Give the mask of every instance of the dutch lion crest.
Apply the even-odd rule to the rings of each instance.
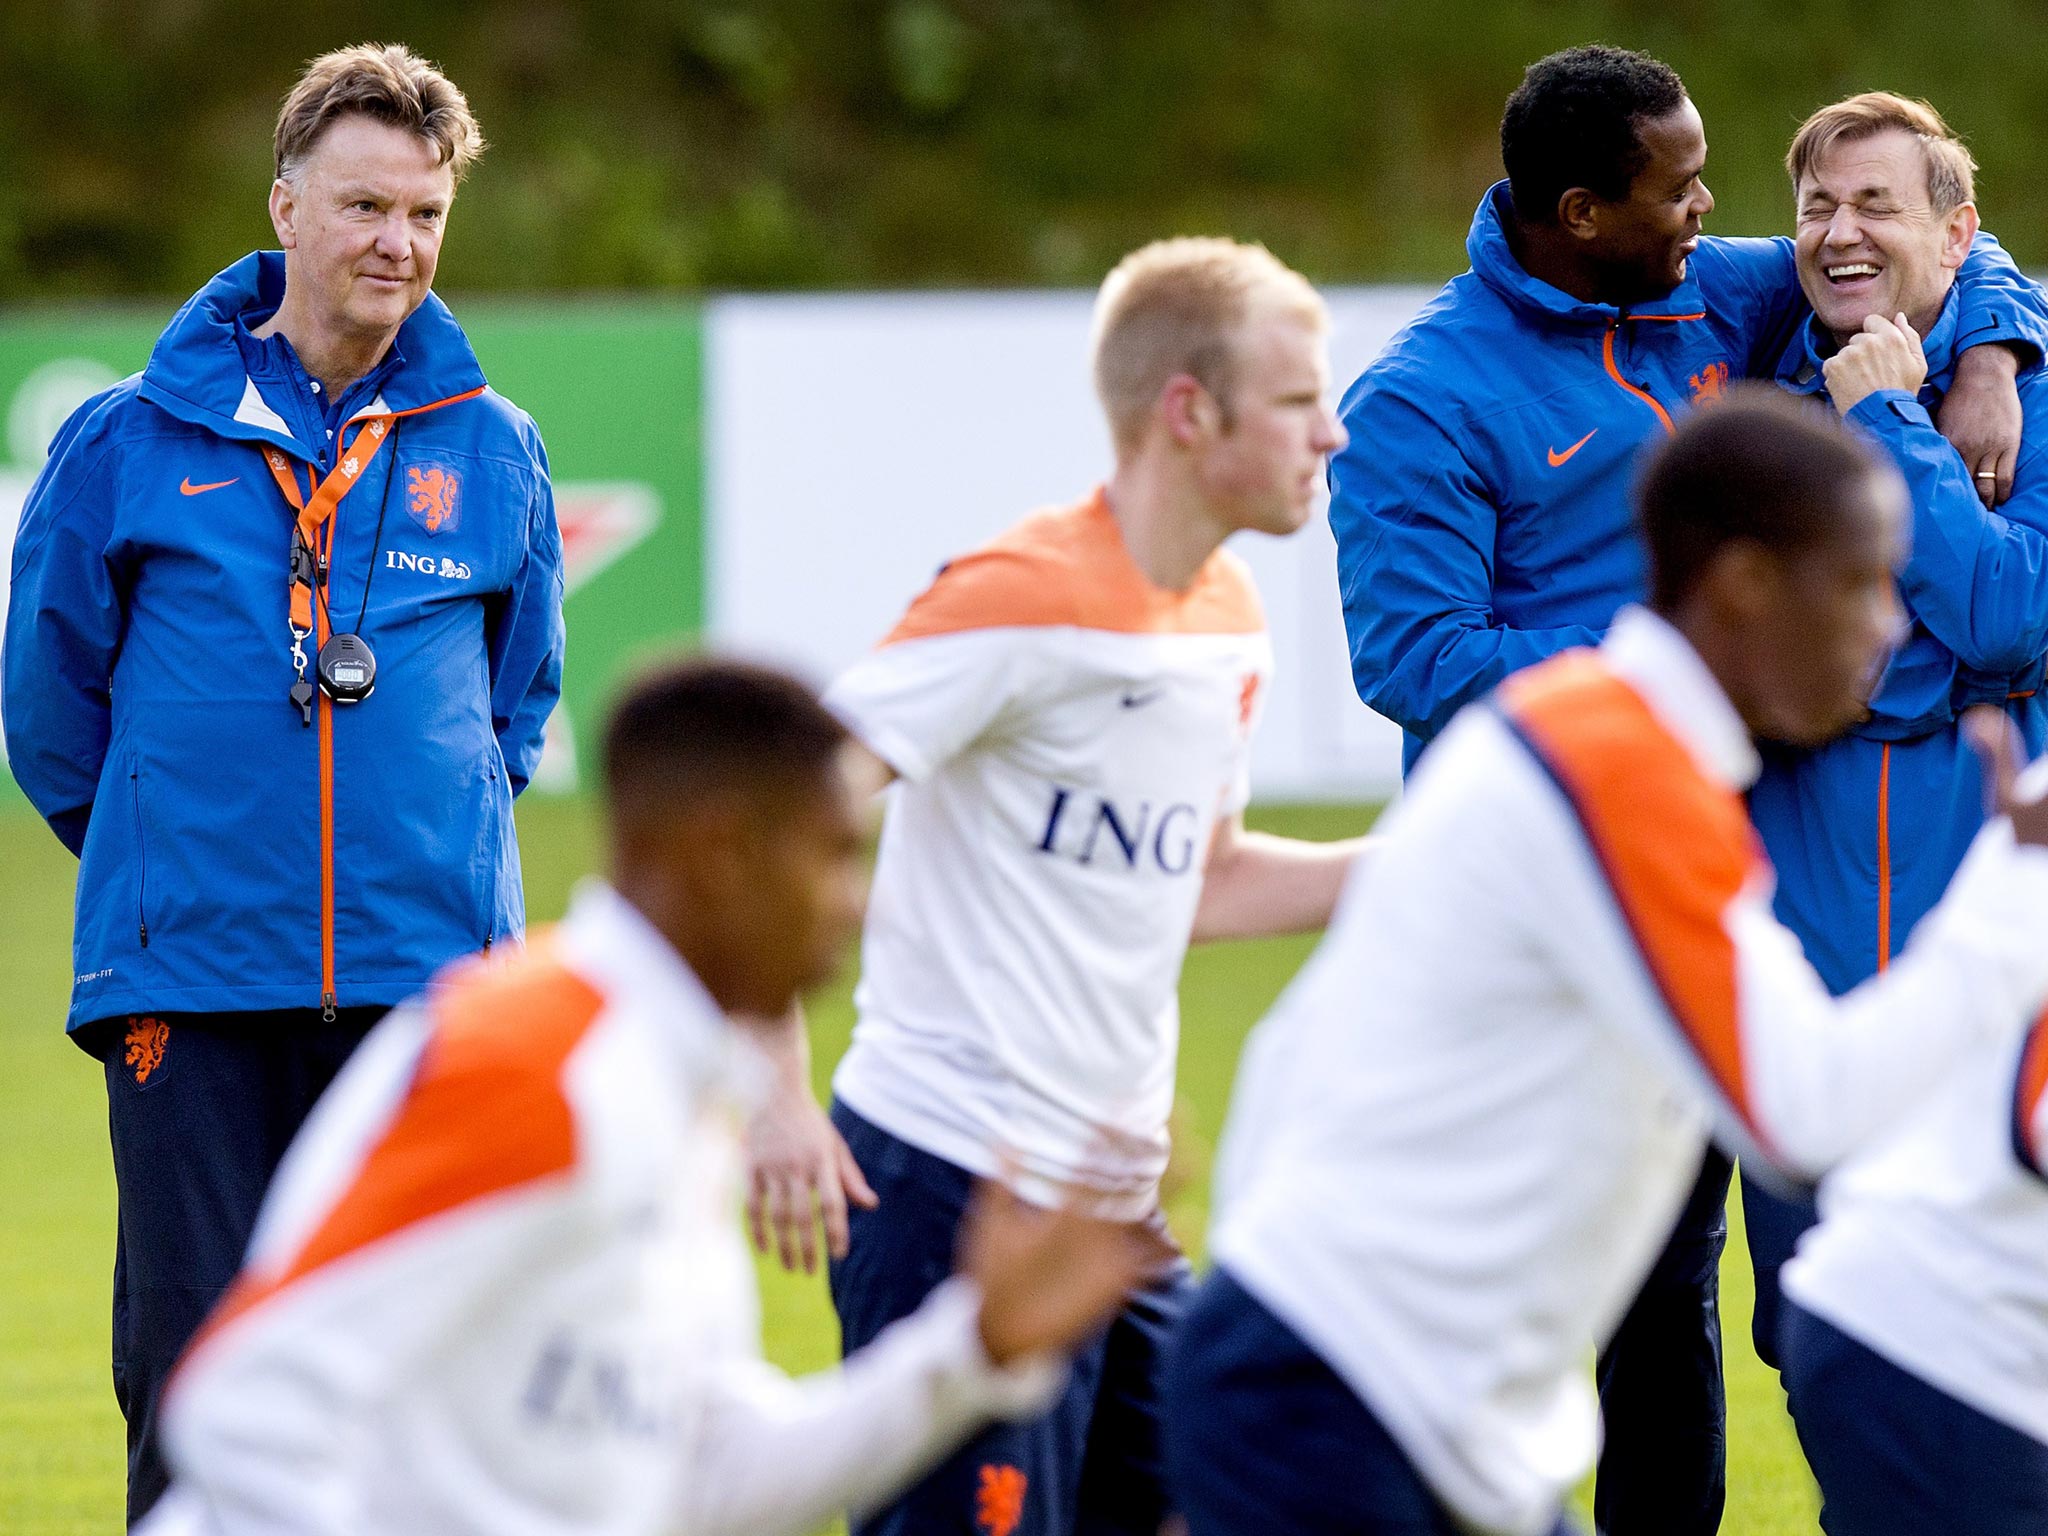
[[[168,1024],[154,1017],[138,1017],[130,1016],[125,1042],[124,1064],[134,1069],[134,1080],[139,1085],[145,1085],[163,1061],[167,1049],[169,1034]]]
[[[439,465],[411,465],[406,470],[406,499],[408,515],[429,535],[455,530],[459,523],[458,491],[460,482],[454,471]]]

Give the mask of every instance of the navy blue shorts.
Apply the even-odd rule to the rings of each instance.
[[[2048,1445],[1953,1398],[1788,1299],[1783,1302],[1782,1373],[1792,1418],[1823,1495],[1822,1528],[1832,1536],[2039,1536],[2048,1529]]]
[[[116,1397],[126,1422],[128,1454],[128,1520],[135,1523],[157,1501],[169,1480],[157,1443],[156,1413],[160,1391],[187,1344],[237,1272],[272,1174],[314,1103],[385,1008],[346,1008],[330,1023],[312,1009],[240,1013],[137,1015],[100,1021],[75,1031],[74,1039],[104,1063],[118,1212],[113,1291],[112,1368]]]
[[[856,1536],[1156,1536],[1168,1514],[1157,1419],[1165,1340],[1192,1289],[1192,1272],[1182,1260],[1134,1296],[1106,1332],[1075,1359],[1064,1393],[1046,1415],[1033,1421],[993,1425],[964,1445],[896,1503],[853,1524]],[[878,1209],[850,1211],[850,1254],[830,1266],[831,1290],[847,1354],[864,1346],[891,1323],[911,1313],[953,1271],[959,1226],[977,1180],[971,1173],[889,1134],[836,1101],[831,1116],[880,1201]]]
[[[1464,1528],[1434,1494],[1365,1402],[1292,1330],[1219,1267],[1199,1289],[1172,1350],[1167,1377],[1166,1451],[1171,1485],[1192,1536],[1463,1536]],[[1561,1519],[1554,1536],[1570,1536],[1571,1527]]]

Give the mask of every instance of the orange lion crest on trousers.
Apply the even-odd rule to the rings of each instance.
[[[977,1528],[987,1536],[1012,1536],[1022,1521],[1028,1476],[1015,1465],[983,1465],[979,1470],[975,1502]]]
[[[124,1063],[133,1069],[136,1083],[143,1086],[161,1064],[167,1047],[169,1031],[167,1023],[153,1017],[131,1017],[125,1039]]]

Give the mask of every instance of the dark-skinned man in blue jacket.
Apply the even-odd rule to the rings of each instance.
[[[1467,244],[1473,268],[1447,285],[1350,388],[1340,410],[1351,444],[1331,462],[1332,514],[1355,681],[1363,701],[1404,727],[1408,766],[1455,712],[1525,665],[1600,637],[1619,608],[1644,596],[1644,559],[1627,500],[1638,453],[1736,377],[1771,376],[1805,310],[1789,240],[1728,240],[1704,236],[1706,140],[1699,115],[1674,72],[1644,55],[1598,46],[1566,50],[1532,66],[1504,112],[1501,141],[1508,178],[1483,196]],[[1598,1363],[1606,1434],[1596,1488],[1596,1522],[1607,1536],[1699,1536],[1717,1530],[1725,1498],[1725,1403],[1721,1371],[1717,1284],[1729,1163],[1711,1151],[1666,1251]],[[1972,468],[2009,469],[2020,431],[2013,373],[2048,338],[2048,310],[1993,242],[1980,237],[1957,286],[1957,374],[1942,419]]]
[[[1957,724],[1963,710],[1979,702],[2003,708],[2032,756],[2048,747],[2048,700],[2040,691],[2048,636],[2048,479],[2039,456],[2048,445],[2048,377],[2037,364],[2022,368],[2017,384],[2026,419],[2010,498],[1991,511],[1976,491],[1995,471],[1973,467],[1939,434],[1930,415],[1953,385],[1961,307],[1955,276],[1978,238],[1973,159],[1937,112],[1925,103],[1873,91],[1821,108],[1796,134],[1787,161],[1796,203],[1795,261],[1813,312],[1788,344],[1777,371],[1782,387],[1829,404],[1883,446],[1906,477],[1915,504],[1911,554],[1898,579],[1908,626],[1870,702],[1868,719],[1820,751],[1767,753],[1765,771],[1751,794],[1751,813],[1778,874],[1776,909],[1837,995],[1887,967],[1947,886],[1985,815],[1977,763]],[[1780,1326],[1778,1271],[1815,1215],[1811,1202],[1785,1198],[1744,1178],[1744,1204],[1758,1291],[1753,1333],[1759,1354],[1775,1365]]]
[[[184,1345],[237,1270],[270,1174],[314,1100],[375,1020],[454,958],[522,934],[523,906],[511,801],[533,770],[558,688],[563,645],[559,540],[545,458],[531,419],[489,389],[465,337],[430,288],[457,180],[483,143],[459,89],[403,47],[356,47],[315,59],[282,107],[269,209],[284,251],[252,254],[218,275],[177,313],[142,372],[85,403],[64,426],[22,512],[1,673],[12,772],[61,840],[79,856],[70,1030],[105,1065],[119,1206],[112,1347],[116,1390],[129,1429],[129,1520],[140,1519],[166,1484],[154,1426],[159,1391]]]

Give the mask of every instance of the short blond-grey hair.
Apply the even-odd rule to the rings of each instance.
[[[1327,308],[1311,283],[1262,246],[1218,237],[1181,237],[1153,242],[1125,256],[1102,283],[1095,308],[1091,353],[1095,386],[1120,451],[1135,445],[1163,386],[1178,373],[1193,376],[1219,401],[1228,422],[1235,379],[1238,333],[1257,299],[1273,302],[1319,328],[1328,327]]]
[[[312,60],[283,103],[273,136],[277,177],[293,182],[323,135],[339,118],[358,113],[413,134],[434,146],[438,163],[449,167],[458,181],[487,146],[463,93],[435,65],[397,44],[361,44],[332,51]]]
[[[1858,94],[1817,110],[1800,126],[1787,153],[1786,168],[1795,190],[1826,154],[1840,144],[1861,141],[1895,128],[1916,137],[1923,151],[1929,197],[1935,215],[1941,218],[1966,202],[1974,202],[1975,159],[1930,103],[1881,90]]]

